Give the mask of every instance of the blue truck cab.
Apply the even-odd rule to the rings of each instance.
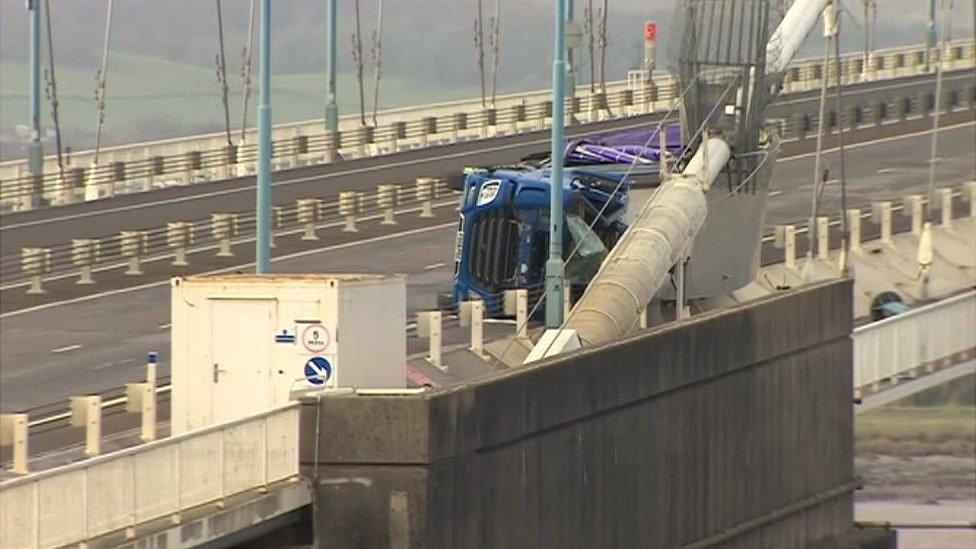
[[[542,295],[545,278],[545,265],[549,251],[549,194],[551,185],[549,169],[480,169],[469,170],[464,182],[455,249],[453,303],[475,299],[483,300],[488,316],[502,315],[504,291],[517,288],[529,289],[530,298]],[[561,183],[565,214],[564,221],[563,258],[567,259],[574,248],[580,248],[566,264],[567,283],[578,289],[583,288],[599,267],[606,254],[626,228],[620,218],[626,210],[629,182],[622,175],[567,167]]]

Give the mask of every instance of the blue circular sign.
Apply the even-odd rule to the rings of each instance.
[[[307,381],[313,385],[323,385],[331,378],[332,372],[332,366],[326,358],[317,356],[311,358],[305,363],[304,372]]]

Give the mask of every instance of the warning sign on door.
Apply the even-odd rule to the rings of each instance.
[[[332,336],[327,328],[320,324],[312,324],[304,328],[301,334],[301,343],[307,351],[314,354],[318,354],[327,350],[331,344],[332,340]]]

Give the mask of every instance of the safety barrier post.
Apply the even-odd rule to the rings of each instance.
[[[50,248],[30,247],[22,248],[21,261],[21,267],[23,271],[30,276],[30,283],[26,294],[34,295],[46,293],[42,285],[42,276],[50,271],[51,259],[51,252]]]
[[[29,474],[28,459],[28,415],[24,413],[13,413],[11,414],[0,414],[0,446],[8,446],[12,448],[12,465],[11,472],[18,475],[25,475]]]
[[[233,252],[231,246],[231,239],[238,234],[238,218],[237,214],[231,213],[212,213],[212,219],[211,230],[214,238],[218,240],[219,248],[216,257],[233,257]]]
[[[859,209],[847,209],[847,219],[849,238],[849,248],[851,252],[861,252],[861,213]]]
[[[825,261],[829,259],[829,218],[825,216],[820,216],[816,218],[817,230],[817,255],[818,259]]]
[[[524,105],[518,104],[516,105],[512,105],[510,108],[511,117],[509,123],[509,132],[512,136],[518,133],[518,123],[523,115],[524,111]]]
[[[299,223],[303,224],[304,230],[301,240],[306,241],[313,241],[318,240],[315,227],[316,221],[320,218],[322,209],[322,200],[315,198],[297,199],[297,216]]]
[[[146,231],[142,230],[125,230],[120,232],[119,236],[121,253],[124,257],[128,257],[128,267],[124,274],[128,276],[143,275],[141,268],[141,259],[148,251],[148,235]]]
[[[454,114],[454,120],[451,129],[451,140],[455,143],[459,141],[459,132],[463,130],[467,130],[467,114],[462,112]]]
[[[952,188],[943,188],[936,190],[936,194],[940,197],[941,223],[943,228],[951,230],[953,222],[952,199]]]
[[[426,148],[428,145],[430,136],[436,135],[438,131],[437,124],[437,118],[432,116],[423,118],[420,139],[420,146]]]
[[[774,228],[774,247],[784,249],[784,263],[787,268],[792,269],[796,269],[796,227],[793,225],[781,225]]]
[[[461,302],[459,314],[462,327],[466,326],[470,326],[470,343],[469,350],[477,356],[483,359],[489,359],[488,355],[484,352],[484,335],[483,331],[484,315],[484,303],[480,300]]]
[[[976,180],[963,183],[962,188],[962,200],[969,203],[970,208],[969,213],[970,218],[976,219]]]
[[[140,414],[141,420],[140,439],[146,442],[156,439],[156,408],[155,387],[149,383],[143,382],[141,383],[129,383],[125,384],[126,392],[126,412]]]
[[[323,163],[330,163],[335,162],[339,155],[339,151],[341,146],[341,133],[338,131],[326,131],[325,136],[326,145],[323,157]]]
[[[158,353],[154,351],[147,352],[147,368],[146,383],[150,384],[154,389],[157,385],[157,375]]]
[[[187,249],[193,242],[194,236],[194,232],[192,224],[188,222],[178,221],[176,222],[167,222],[167,245],[174,250],[174,259],[171,264],[174,266],[187,266]]]
[[[76,427],[84,427],[86,435],[85,450],[86,455],[93,456],[100,454],[101,414],[101,397],[97,395],[89,396],[75,396],[70,398],[70,425]]]
[[[343,232],[357,232],[356,221],[356,213],[358,209],[358,205],[359,195],[354,191],[342,191],[339,197],[339,213],[344,219],[344,223]]]
[[[399,186],[395,185],[379,185],[377,193],[377,203],[383,212],[383,216],[382,225],[396,225],[395,217],[395,209],[399,190]]]
[[[902,214],[911,217],[911,232],[915,235],[921,235],[922,231],[923,217],[923,202],[922,195],[907,195],[903,200],[903,205]]]
[[[872,212],[871,219],[873,223],[880,225],[880,239],[883,244],[890,244],[892,241],[892,205],[890,201],[872,202]]]
[[[237,146],[232,144],[225,144],[222,148],[221,153],[219,172],[222,179],[226,179],[232,177],[236,177],[237,151]]]
[[[516,311],[516,337],[520,339],[528,340],[528,293],[527,289],[518,289],[514,290]]]
[[[417,200],[421,203],[421,212],[420,217],[425,218],[429,218],[434,216],[432,209],[435,190],[435,179],[423,177],[416,179],[415,183],[416,195]]]
[[[442,311],[425,311],[417,313],[417,328],[418,338],[429,338],[429,349],[427,359],[431,364],[447,372],[447,366],[443,364],[441,351],[442,351]]]
[[[398,121],[390,124],[390,140],[389,145],[391,154],[398,152],[398,148],[399,140],[406,138],[406,122]]]
[[[99,261],[100,249],[100,245],[98,239],[88,238],[72,239],[72,262],[79,267],[79,278],[75,284],[88,285],[95,284],[92,275],[93,265]]]
[[[198,151],[187,151],[185,154],[185,160],[184,183],[189,184],[193,183],[199,171],[202,167],[202,154]]]
[[[598,121],[599,113],[599,106],[596,92],[592,92],[589,96],[587,102],[587,121],[591,123]]]

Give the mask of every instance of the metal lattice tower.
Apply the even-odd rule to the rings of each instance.
[[[712,133],[721,132],[732,147],[736,157],[730,165],[729,186],[739,188],[738,181],[755,169],[759,160],[753,153],[759,150],[766,109],[773,97],[777,83],[766,75],[767,44],[782,15],[782,4],[777,0],[682,0],[678,3],[675,19],[679,30],[670,47],[671,68],[678,78],[682,90],[688,89],[682,103],[682,120],[686,135],[693,136],[698,129],[704,126]],[[699,138],[689,143],[689,149],[694,150],[699,143]]]

